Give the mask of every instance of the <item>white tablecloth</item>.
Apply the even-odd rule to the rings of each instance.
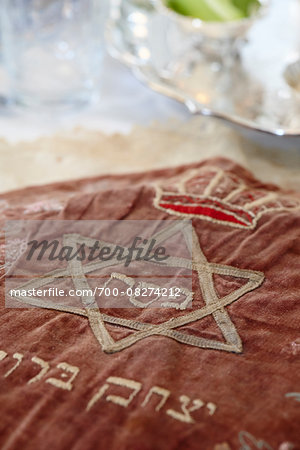
[[[65,111],[60,113],[47,111],[35,113],[24,109],[8,109],[3,105],[0,110],[0,136],[12,142],[23,140],[31,140],[43,136],[72,129],[73,127],[80,126],[84,128],[102,131],[109,134],[116,132],[127,133],[135,125],[147,125],[155,120],[164,121],[173,118],[185,119],[189,117],[185,107],[154,92],[139,82],[135,78],[127,68],[107,55],[103,61],[103,73],[101,77],[100,94],[98,103],[90,105],[77,111]]]
[[[106,55],[103,62],[99,102],[77,111],[66,111],[59,113],[36,113],[23,109],[10,109],[0,104],[0,192],[33,184],[39,184],[66,179],[83,177],[106,173],[142,170],[192,162],[218,155],[232,158],[254,172],[256,176],[270,182],[281,184],[285,187],[299,189],[300,152],[297,148],[284,152],[271,149],[263,150],[254,144],[243,139],[217,122],[207,118],[190,120],[190,115],[184,106],[153,92],[138,81],[126,67]],[[0,69],[0,95],[5,93],[5,80]],[[128,136],[119,136],[105,137],[103,133],[110,135],[116,133],[128,134],[138,125],[142,125]],[[282,8],[284,0],[275,0]],[[89,133],[81,130],[94,130]],[[76,127],[81,129],[72,132]],[[24,144],[19,141],[30,141]],[[159,126],[152,123],[158,122]]]

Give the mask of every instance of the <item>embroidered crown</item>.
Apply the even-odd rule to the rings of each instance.
[[[174,215],[190,218],[198,218],[239,228],[254,229],[260,217],[267,212],[300,209],[300,202],[294,199],[266,189],[257,189],[249,186],[240,178],[234,174],[215,167],[205,167],[200,169],[189,170],[182,175],[156,186],[156,197],[154,203],[155,207]]]

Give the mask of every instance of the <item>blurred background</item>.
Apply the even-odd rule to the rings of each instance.
[[[299,187],[300,143],[300,0],[134,0],[2,0],[0,8],[1,45],[0,50],[0,186],[1,192],[25,186],[105,173],[141,170],[197,161],[215,155],[231,157],[270,181],[282,182],[289,187]]]

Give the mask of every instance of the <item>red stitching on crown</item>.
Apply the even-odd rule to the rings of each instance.
[[[163,201],[171,205],[181,206],[185,208],[190,207],[195,208],[194,204],[199,205],[208,205],[208,207],[217,207],[223,210],[225,214],[230,212],[239,216],[241,220],[244,220],[245,224],[249,225],[253,223],[254,216],[240,206],[237,206],[235,209],[231,204],[231,208],[227,203],[214,199],[208,198],[197,198],[186,195],[180,195],[176,194],[172,195],[162,195],[160,206],[162,207]],[[211,214],[208,215],[211,216]]]
[[[233,223],[248,227],[249,223],[243,221],[238,219],[232,215],[228,214],[225,212],[219,211],[212,208],[200,206],[192,206],[175,204],[161,203],[158,205],[162,208],[167,209],[186,214],[195,215],[202,215],[207,216],[220,221]]]

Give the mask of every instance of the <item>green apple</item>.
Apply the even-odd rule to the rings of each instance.
[[[177,12],[184,15],[199,18],[205,21],[233,21],[241,19],[245,17],[251,13],[251,6],[259,4],[257,0],[167,0],[167,6],[173,9]]]
[[[260,5],[259,0],[232,0],[232,3],[242,11],[245,15],[246,16],[250,16],[253,11],[254,10],[258,9]]]

